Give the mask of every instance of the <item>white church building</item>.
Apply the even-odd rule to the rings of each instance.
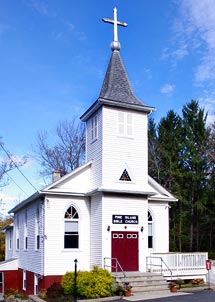
[[[103,19],[107,22],[114,24],[114,40],[111,44],[111,56],[98,99],[86,111],[80,118],[86,125],[86,163],[82,166],[52,183],[11,209],[9,213],[14,215],[14,223],[6,229],[6,260],[0,264],[2,287],[14,287],[29,294],[37,293],[39,288],[47,288],[55,281],[59,282],[66,271],[74,271],[74,260],[77,259],[78,270],[90,270],[95,265],[103,267],[108,263],[108,269],[114,273],[118,264],[125,271],[146,271],[146,257],[153,253],[167,253],[169,249],[169,204],[177,199],[161,186],[148,175],[148,149],[147,128],[148,116],[154,111],[154,107],[146,106],[134,95],[120,56],[120,44],[117,37],[117,26],[126,24],[118,21],[114,8],[114,20]]]

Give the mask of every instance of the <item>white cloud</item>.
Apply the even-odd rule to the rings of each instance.
[[[171,47],[167,47],[163,50],[162,59],[171,59],[173,66],[180,60],[181,60],[187,56],[195,56],[195,59],[191,57],[192,61],[196,64],[191,72],[194,71],[194,80],[199,84],[209,80],[214,82],[215,78],[215,0],[203,0],[199,1],[195,0],[178,0],[175,2],[178,6],[178,13],[174,21],[173,28],[173,39]]]
[[[173,92],[175,88],[175,85],[169,84],[165,84],[162,88],[161,86],[160,92],[166,94]]]
[[[14,196],[8,195],[1,193],[0,194],[0,212],[1,214],[6,216],[8,215],[8,211],[21,201],[19,198],[18,200],[16,195],[16,197]]]
[[[214,122],[215,120],[215,108],[214,110],[215,102],[215,90],[214,93],[211,94],[211,96],[201,97],[199,100],[199,102],[200,106],[204,108],[206,113],[208,114],[207,119],[207,123],[210,124]]]
[[[40,0],[31,0],[29,1],[28,1],[25,3],[29,5],[27,6],[30,6],[36,11],[40,14],[43,15],[48,15],[48,6],[44,1]]]

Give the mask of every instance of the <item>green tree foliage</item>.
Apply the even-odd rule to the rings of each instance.
[[[207,146],[209,135],[209,131],[206,125],[207,114],[205,114],[204,109],[200,109],[198,102],[192,100],[191,102],[184,106],[182,111],[183,117],[183,123],[182,127],[183,141],[181,157],[181,164],[184,169],[183,178],[184,179],[183,186],[187,190],[184,190],[184,197],[188,204],[188,210],[189,214],[188,218],[190,228],[189,233],[190,238],[189,245],[189,251],[199,250],[200,247],[199,242],[199,230],[201,222],[201,215],[205,212],[206,199],[205,192],[206,194],[207,186],[208,166],[207,157],[205,151],[205,146]]]
[[[92,299],[110,296],[112,292],[112,288],[114,280],[110,273],[105,269],[98,268],[97,266],[94,266],[92,271],[77,271],[77,296],[80,298],[85,298]],[[61,284],[65,294],[73,295],[74,291],[74,272],[68,272],[63,276]]]
[[[161,119],[157,126],[153,122],[149,122],[149,165],[155,165],[149,168],[149,173],[178,198],[178,202],[171,205],[170,218],[170,247],[172,251],[194,251],[207,249],[207,246],[202,238],[202,233],[200,230],[205,222],[204,218],[206,217],[208,198],[208,175],[209,171],[208,154],[208,144],[210,131],[206,125],[207,114],[205,113],[204,109],[200,108],[197,101],[191,100],[192,101],[183,106],[181,117],[172,110],[167,113],[167,116]],[[150,149],[155,146],[152,153]]]
[[[9,225],[13,222],[13,219],[11,218],[4,218],[6,219],[0,218],[0,261],[4,261],[5,259],[5,235],[4,228]]]

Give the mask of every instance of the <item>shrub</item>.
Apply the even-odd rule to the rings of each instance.
[[[68,295],[68,294],[72,295],[74,292],[74,272],[66,272],[66,273],[63,277],[61,283],[61,285],[63,289],[64,294]],[[79,272],[76,274],[78,275],[81,273]]]
[[[123,295],[125,289],[124,288],[122,285],[116,282],[114,282],[112,286],[112,291],[111,289],[112,295],[121,296]]]
[[[47,290],[47,294],[46,292],[47,297],[52,298],[59,297],[63,292],[63,291],[62,287],[60,283],[54,282]]]
[[[39,298],[44,299],[47,297],[46,293],[47,295],[47,290],[44,288],[45,289],[41,289],[37,292],[39,293],[37,294]]]
[[[191,282],[192,285],[199,285],[204,284],[204,280],[200,278],[201,279],[192,279]]]
[[[92,271],[78,271],[77,274],[77,296],[81,298],[98,298],[110,296],[112,292],[113,278],[109,272],[105,269],[98,268],[97,266],[94,266]],[[74,273],[72,272],[68,272],[63,276],[61,284],[63,288],[65,294],[74,294]]]
[[[19,299],[26,300],[27,298],[27,297],[24,293],[20,292],[16,289],[11,288],[7,288],[6,291],[5,296],[9,299],[14,299],[18,298]]]

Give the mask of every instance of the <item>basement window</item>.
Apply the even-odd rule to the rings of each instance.
[[[23,270],[23,290],[26,290],[26,272],[27,271]]]

